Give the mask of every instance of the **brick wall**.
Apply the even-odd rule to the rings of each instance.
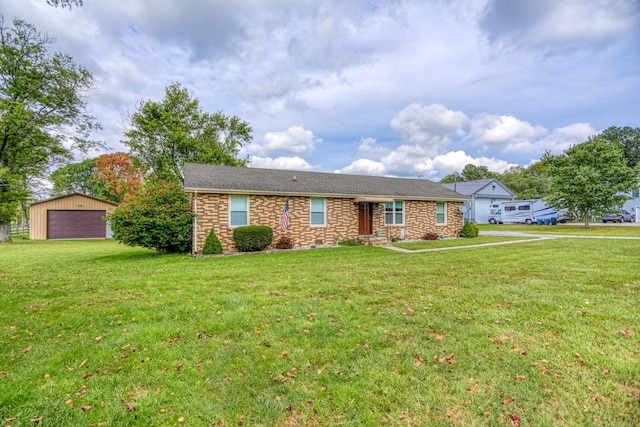
[[[319,227],[310,225],[310,197],[295,197],[250,195],[249,200],[249,225],[267,225],[273,228],[274,236],[274,245],[282,235],[291,236],[296,247],[307,247],[311,245],[332,245],[336,239],[358,238],[358,205],[350,198],[325,198],[326,225]],[[435,225],[436,203],[424,201],[405,201],[405,224],[396,226],[384,226],[384,203],[374,204],[373,230],[382,230],[383,238],[374,240],[379,244],[390,241],[392,237],[400,237],[402,228],[406,230],[408,239],[420,239],[426,232],[431,231],[449,237],[457,236],[462,226],[462,215],[458,208],[462,203],[447,202],[447,225]],[[197,223],[195,251],[201,252],[206,238],[213,227],[225,251],[235,251],[233,240],[233,229],[229,227],[228,194],[198,194],[196,204]],[[290,226],[285,230],[281,229],[282,214],[287,199],[289,203]]]

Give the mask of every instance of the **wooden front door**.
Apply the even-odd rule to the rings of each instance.
[[[373,214],[372,203],[364,202],[359,203],[358,222],[358,230],[359,235],[369,235],[373,234],[373,224],[372,226],[373,218]]]

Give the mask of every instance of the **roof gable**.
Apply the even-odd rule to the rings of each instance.
[[[184,167],[184,187],[186,191],[219,192],[217,193],[291,195],[348,197],[376,196],[403,199],[465,201],[466,198],[441,185],[427,180],[314,172],[296,171],[242,167],[210,165],[186,163]]]
[[[487,179],[458,182],[454,184],[442,184],[446,187],[457,192],[468,196],[482,194],[490,195],[496,192],[487,189],[494,185],[498,187],[502,190],[500,195],[514,197],[516,196],[509,188],[497,179],[493,178],[489,178]]]
[[[95,200],[101,202],[109,204],[114,206],[118,206],[118,204],[113,202],[101,199],[81,193],[76,192],[69,194],[55,197],[35,202],[30,204],[30,206],[36,205],[53,201],[61,199],[73,197],[77,196]]]

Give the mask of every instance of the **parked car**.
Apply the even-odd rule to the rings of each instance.
[[[627,222],[635,222],[635,215],[631,213],[624,209],[619,210],[611,213],[607,213],[600,216],[600,220],[604,223],[611,222],[620,222],[618,223]]]
[[[623,209],[621,209],[620,212],[623,217],[623,221],[626,222],[635,222],[635,213],[629,212],[627,210]]]
[[[562,223],[573,221],[577,218],[576,217],[574,214],[570,213],[565,213],[563,214],[561,213],[558,215],[557,222]]]

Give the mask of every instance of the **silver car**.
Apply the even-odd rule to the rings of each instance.
[[[603,223],[612,222],[617,222],[621,223],[626,222],[635,222],[635,214],[631,213],[624,209],[617,210],[618,211],[601,215],[600,219]]]

